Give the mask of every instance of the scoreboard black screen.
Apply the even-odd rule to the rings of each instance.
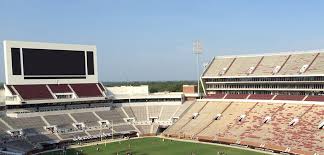
[[[23,71],[25,76],[42,76],[46,75],[50,76],[65,75],[86,75],[85,56],[85,51],[58,50],[46,49],[40,49],[22,48],[23,58]]]

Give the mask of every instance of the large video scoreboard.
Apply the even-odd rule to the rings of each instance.
[[[12,85],[19,84],[35,84],[80,83],[98,83],[97,70],[96,47],[88,45],[74,45],[66,44],[46,43],[11,41],[4,41],[4,54],[5,64],[6,84]]]

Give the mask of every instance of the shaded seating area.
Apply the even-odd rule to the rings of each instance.
[[[102,128],[104,129],[94,130],[89,130],[87,131],[90,135],[95,136],[99,136],[105,134],[106,135],[112,133],[112,130],[110,129]]]
[[[59,138],[54,134],[46,134],[42,135],[43,134],[39,135],[35,135],[27,136],[27,139],[31,142],[37,144],[35,143],[39,143],[50,142],[59,141]]]
[[[56,128],[62,129],[66,129],[70,130],[75,128],[71,125],[74,123],[72,119],[66,114],[61,114],[63,115],[52,115],[44,116],[44,117],[50,125],[55,125],[58,127]]]
[[[71,114],[75,120],[79,121],[77,122],[81,122],[83,123],[88,127],[100,126],[99,122],[98,124],[99,119],[91,112],[86,112],[82,113],[73,113]]]
[[[123,112],[117,109],[113,109],[115,110],[100,111],[96,111],[96,114],[101,118],[104,120],[108,120],[111,124],[112,123],[116,124],[125,123],[124,119],[122,119],[127,117],[122,113]]]
[[[3,144],[5,147],[19,151],[24,152],[22,153],[30,151],[36,148],[33,144],[31,144],[26,140],[21,139],[17,140],[13,140],[9,142]]]
[[[0,121],[0,138],[3,138],[9,136],[6,131],[10,130],[7,126]]]
[[[33,117],[19,118],[3,117],[2,119],[12,127],[15,129],[24,129],[24,134],[35,134],[43,132],[45,132],[46,131],[42,128],[46,125],[41,118],[37,116],[38,117]]]
[[[81,137],[84,137],[88,135],[84,132],[74,132],[72,133],[63,133],[59,134],[60,137],[65,140],[70,139]]]
[[[113,129],[115,132],[123,132],[136,131],[136,129],[131,125],[121,125],[117,126],[114,126]]]

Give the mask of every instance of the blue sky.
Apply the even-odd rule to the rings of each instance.
[[[202,56],[202,62],[208,62],[213,56],[224,55],[300,50],[319,49],[324,49],[324,1],[274,0],[269,1],[255,0],[232,0],[217,1],[213,0],[207,1],[191,0],[118,0],[113,1],[79,0],[57,0],[53,1],[47,0],[31,0],[27,1],[15,0],[0,0],[0,40],[15,40],[86,44],[92,44],[97,45],[98,53],[99,77],[101,81],[170,80],[191,80],[196,79],[195,58],[192,52],[192,41],[198,39],[203,42],[205,50]],[[0,80],[4,81],[4,67],[0,67]],[[1,54],[0,63],[3,64],[2,44],[0,44]]]

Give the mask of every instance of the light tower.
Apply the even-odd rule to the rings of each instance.
[[[197,73],[197,88],[198,96],[200,99],[200,60],[199,62],[200,58],[200,53],[201,55],[203,51],[203,47],[201,42],[199,41],[201,40],[195,40],[193,43],[193,53],[196,54],[197,60],[196,65],[197,69],[196,67]]]

